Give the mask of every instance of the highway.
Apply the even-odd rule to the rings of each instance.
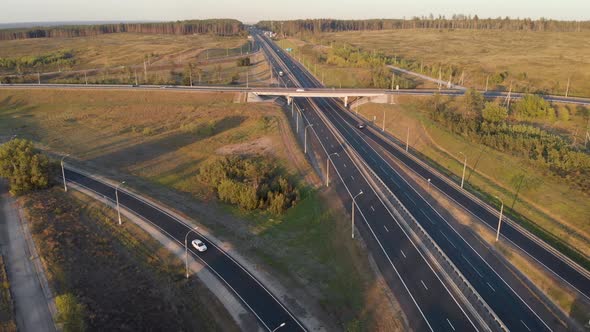
[[[188,243],[197,238],[201,239],[208,247],[207,251],[200,253],[189,245],[189,252],[215,274],[242,302],[257,318],[261,325],[270,332],[284,323],[286,324],[279,331],[306,331],[304,327],[270,291],[241,265],[222,249],[218,247],[198,232],[191,232],[188,238]],[[118,193],[120,205],[152,224],[178,243],[183,247],[185,237],[191,226],[187,225],[153,205],[124,190],[119,189]],[[73,182],[86,188],[114,202],[115,198],[115,190],[112,186],[65,166],[65,176],[68,182]]]
[[[417,331],[467,331],[480,329],[471,319],[441,279],[438,273],[423,256],[416,244],[408,236],[398,220],[391,213],[345,151],[323,122],[314,117],[311,102],[306,99],[298,99],[298,107],[305,109],[304,116],[309,116],[312,124],[311,130],[319,140],[311,140],[312,143],[320,144],[319,149],[324,150],[323,155],[338,153],[338,157],[334,156],[332,160],[340,181],[333,181],[336,185],[336,189],[345,206],[352,205],[352,197],[362,190],[363,194],[356,199],[359,208],[357,212],[363,220],[355,225],[362,234],[388,284],[401,304],[412,328]],[[274,64],[274,59],[269,55],[269,60]],[[289,80],[286,84],[293,84]]]
[[[443,249],[491,307],[509,329],[526,331],[561,330],[566,328],[527,288],[512,277],[510,271],[497,270],[497,265],[488,263],[488,259],[493,259],[493,255],[487,246],[473,238],[464,238],[440,215],[424,199],[387,160],[383,159],[376,150],[380,146],[365,137],[366,133],[355,128],[357,120],[343,117],[348,114],[337,100],[326,98],[314,99],[321,111],[338,130],[348,145],[354,148],[364,160],[396,195],[404,205]],[[289,84],[297,83],[306,88],[320,86],[319,82],[290,57],[273,45],[271,41],[265,38],[266,42],[272,45],[272,49],[286,68],[296,79],[285,82]],[[307,106],[305,114],[316,127],[322,120],[312,107]],[[388,219],[379,217],[370,219],[371,228],[380,229],[387,227]],[[369,211],[374,207],[362,200],[359,204],[360,210]],[[326,136],[329,145],[339,144],[336,140],[330,144],[330,137]]]
[[[458,185],[411,154],[405,153],[404,148],[404,143],[390,136],[381,134],[378,130],[369,129],[363,132],[362,136],[368,139],[374,146],[376,150],[383,149],[424,179],[431,179],[431,185],[435,186],[451,199],[456,202],[492,229],[496,230],[498,219],[498,211],[490,205],[464,190]],[[562,255],[542,240],[523,230],[510,220],[506,220],[501,229],[501,236],[518,247],[525,253],[542,265],[590,301],[590,272]],[[343,108],[340,103],[332,101],[330,109],[343,111],[336,113],[338,121],[342,121],[353,127],[364,120]],[[587,103],[581,98],[568,98],[556,96],[545,96],[555,102],[560,101]],[[321,87],[321,84],[307,73],[308,86]],[[489,97],[504,97],[504,93],[490,91],[485,94]],[[464,93],[461,91],[453,92],[458,95]],[[520,98],[522,94],[511,94]],[[453,93],[450,89],[446,93]],[[415,92],[420,94],[420,89]],[[297,69],[303,69],[299,65]]]

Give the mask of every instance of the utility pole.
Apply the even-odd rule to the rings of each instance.
[[[488,90],[489,76],[489,74],[486,78],[485,91],[486,93]]]
[[[37,72],[38,79],[38,83],[40,86],[41,83],[40,74],[41,73]]]
[[[330,186],[329,185],[329,163],[331,160],[331,156],[334,155],[339,156],[339,154],[337,153],[331,153],[333,154],[329,154],[327,159],[326,166],[326,170],[327,174],[326,179],[326,187]],[[333,162],[332,163],[333,165]]]
[[[189,278],[188,265],[188,235],[192,232],[196,232],[198,228],[199,227],[195,227],[195,228],[188,231],[185,236],[185,276],[187,280]]]
[[[138,80],[137,71],[135,68],[134,72],[135,80],[135,85],[138,85]]]
[[[191,87],[193,86],[192,73],[192,65],[193,64],[189,63],[189,82]]]
[[[382,131],[383,133],[385,130],[385,118],[386,112],[384,108],[383,114],[383,118]]]
[[[463,69],[461,76],[460,82],[462,82],[459,84],[463,85],[464,83],[464,71]]]
[[[464,156],[465,159],[464,160],[463,170],[462,174],[461,187],[463,190],[465,176],[466,168],[466,163],[467,159],[465,154],[462,152],[459,153]]]
[[[565,95],[566,99],[568,97],[570,85],[570,77],[568,77],[567,85]]]
[[[392,71],[392,75],[391,88],[392,92],[394,90],[395,78],[395,71]]]
[[[511,92],[512,90],[512,81],[511,81],[509,90],[506,100],[507,110],[510,111]]]
[[[85,83],[87,85],[88,85],[87,72],[88,71],[84,71]]]
[[[442,69],[439,65],[439,75],[438,79],[439,81],[438,88],[439,92],[441,90],[442,82]]]
[[[407,132],[406,149],[405,147],[406,152],[408,152],[409,146],[409,141],[410,131],[410,127],[408,127]]]
[[[120,186],[121,185],[125,184],[125,181],[120,182],[122,183],[117,184],[116,188],[115,186],[116,202],[118,217],[118,221],[120,226],[122,223],[120,211],[120,207],[118,195],[118,190]]]
[[[296,112],[296,131],[298,134],[299,122],[299,110],[297,114]]]
[[[496,243],[499,239],[499,238],[501,226],[503,214],[503,210],[504,204],[502,200],[497,196],[495,196],[497,199],[501,201],[501,206],[499,218],[496,237]]]
[[[67,192],[68,190],[66,182],[65,172],[64,161],[69,155],[70,154],[63,156],[60,163],[61,165],[62,175],[64,187],[64,191]]]
[[[147,64],[145,58],[143,63],[144,65],[144,83],[147,83],[148,79],[147,70]]]
[[[351,235],[353,240],[354,238],[354,230],[355,212],[355,200],[358,196],[363,194],[363,192],[361,189],[360,192],[356,195],[353,197],[352,202],[352,209],[351,207],[352,213],[351,211],[352,216],[351,225]]]
[[[247,67],[246,70],[246,88],[249,88],[249,67]]]
[[[313,127],[313,124],[307,124],[309,125],[305,126],[304,131],[304,154],[308,153],[307,152],[307,128],[309,127]]]

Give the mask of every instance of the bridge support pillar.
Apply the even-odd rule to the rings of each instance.
[[[290,96],[287,96],[287,105],[291,105],[291,104],[293,100],[294,99]]]
[[[348,96],[344,97],[344,106],[347,107],[348,107]]]

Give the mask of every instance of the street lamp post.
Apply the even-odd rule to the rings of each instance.
[[[64,187],[64,191],[67,192],[68,189],[67,188],[65,173],[64,164],[64,159],[69,156],[69,154],[64,156],[63,156],[60,163],[61,165],[62,175]]]
[[[330,186],[329,185],[329,163],[331,160],[331,156],[334,155],[339,156],[339,154],[335,152],[336,153],[329,154],[327,159],[326,168],[327,175],[326,178],[326,187]]]
[[[384,108],[383,114],[383,118],[382,131],[383,133],[385,130],[385,117],[386,113]]]
[[[284,322],[282,323],[277,327],[270,332],[274,332],[281,328],[285,326],[287,324]]]
[[[363,194],[363,192],[361,189],[358,194],[353,197],[352,202],[352,206],[351,210],[352,210],[351,233],[352,239],[354,239],[354,233],[355,215],[355,200],[358,196]]]
[[[191,232],[195,232],[196,233],[197,228],[198,230],[198,226],[196,226],[196,227],[188,231],[185,236],[185,242],[184,240],[185,248],[185,275],[187,279],[189,278],[188,263],[188,245],[187,240],[188,242],[188,236]]]
[[[125,181],[120,182],[115,188],[116,200],[117,211],[118,215],[118,220],[120,226],[122,223],[122,221],[120,211],[120,207],[118,194],[118,190],[121,185],[125,184]]]
[[[494,196],[501,202],[501,206],[499,218],[496,237],[496,243],[499,239],[499,238],[501,226],[503,214],[503,210],[504,204],[502,199],[497,196]]]
[[[409,139],[410,131],[410,127],[407,128],[407,134],[406,145],[405,149],[407,153],[408,152],[409,146]]]
[[[428,188],[427,186],[429,192],[430,190],[431,180],[429,177],[427,181],[428,181]]]
[[[461,188],[463,188],[464,184],[464,181],[466,169],[466,162],[467,160],[466,155],[461,152],[459,153],[464,156],[464,162],[462,176],[461,184]]]
[[[307,153],[307,128],[309,127],[313,127],[313,124],[308,124],[304,129],[304,153]]]

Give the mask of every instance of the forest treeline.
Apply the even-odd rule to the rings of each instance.
[[[37,38],[49,38],[82,37],[93,36],[105,34],[130,32],[128,33],[157,34],[185,35],[194,34],[212,34],[222,36],[233,36],[240,35],[245,33],[244,26],[240,21],[232,19],[212,19],[210,20],[192,20],[171,22],[153,23],[128,23],[112,24],[90,25],[81,25],[46,27],[37,27],[29,29],[10,29],[0,30],[0,40],[11,40]]]
[[[526,18],[522,19],[500,18],[488,18],[482,19],[477,16],[454,15],[450,18],[440,16],[436,18],[432,15],[428,17],[415,17],[411,19],[378,19],[356,20],[316,19],[281,21],[263,21],[256,23],[258,27],[291,36],[307,33],[380,30],[413,29],[467,29],[490,30],[533,31],[572,32],[590,30],[590,21],[561,21],[541,18],[536,20]]]

